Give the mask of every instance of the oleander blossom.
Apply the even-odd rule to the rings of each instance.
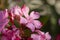
[[[32,11],[29,16],[29,8],[28,7],[24,5],[21,9],[24,17],[21,16],[20,18],[20,22],[21,24],[25,24],[27,28],[28,27],[33,33],[35,29],[35,28],[40,29],[42,27],[41,22],[37,20],[40,16],[40,14],[38,12]]]
[[[15,16],[16,15],[20,16],[23,15],[22,12],[21,7],[20,7],[16,5],[17,6],[15,6],[11,8],[10,9],[10,10],[13,16],[14,15]]]
[[[20,40],[21,38],[19,35],[20,32],[19,29],[16,28],[15,25],[13,25],[9,28],[4,28],[2,31],[2,35],[1,40]]]
[[[30,15],[28,14],[29,12],[29,8],[28,7],[24,5],[24,6],[20,8],[20,7],[16,5],[16,7],[15,5],[12,9],[11,7],[11,16],[10,16],[13,22],[14,18],[17,18],[15,17],[19,16],[17,19],[20,17],[20,24],[23,24],[27,26],[25,27],[29,27],[27,28],[31,29],[32,33],[35,29],[35,28],[40,29],[42,26],[40,21],[36,20],[37,19],[40,17],[40,14],[37,12],[32,11]],[[24,17],[23,18],[23,16],[24,16]]]
[[[0,11],[0,32],[1,32],[3,28],[7,25],[9,21],[8,18],[8,13],[7,9],[3,11]]]
[[[51,36],[50,36],[49,32],[47,32],[45,33],[39,30],[37,30],[35,31],[39,34],[31,34],[31,38],[33,38],[33,40],[51,40]]]
[[[20,16],[24,15],[23,14],[21,8],[18,6],[16,5],[11,8],[9,10],[10,21],[14,24],[14,20],[17,19],[19,21],[20,20]]]
[[[0,11],[0,34],[2,35],[0,36],[0,40],[51,40],[51,36],[50,36],[49,32],[44,33],[44,32],[40,31],[40,29],[42,26],[41,22],[38,20],[40,16],[40,13],[37,12],[36,11],[33,11],[31,13],[29,12],[29,8],[25,5],[21,7],[18,6],[16,5],[13,7],[7,10],[7,9],[3,11]],[[28,29],[32,30],[30,31],[31,33],[33,33],[33,34],[31,34],[31,37],[28,37],[25,35],[25,32],[26,30],[25,30],[27,26]],[[18,23],[19,28],[16,27]],[[24,25],[24,28],[23,28],[23,25]],[[28,34],[30,34],[29,32]],[[8,22],[9,22],[9,23]],[[11,24],[10,24],[11,23]],[[31,31],[32,31],[32,32]]]

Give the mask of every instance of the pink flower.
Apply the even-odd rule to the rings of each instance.
[[[15,6],[11,8],[10,8],[9,12],[10,10],[9,15],[10,16],[12,21],[17,17],[15,16],[19,16],[19,17],[23,15],[23,14],[20,7],[16,5],[17,6]]]
[[[5,28],[3,29],[1,34],[2,34],[1,40],[20,40],[21,38],[19,35],[20,32],[15,26],[14,24],[11,28],[10,26],[11,29]]]
[[[15,5],[12,9],[11,7],[11,11],[14,15],[18,15],[19,16],[23,15],[22,12],[21,8],[20,7],[16,5],[16,7]]]
[[[45,33],[39,30],[37,30],[35,31],[39,34],[31,34],[31,38],[33,38],[33,40],[51,40],[51,37],[48,32]]]
[[[20,7],[16,5],[17,6],[15,6],[11,8],[10,9],[9,11],[10,21],[13,25],[14,23],[14,19],[20,20],[20,16],[24,15],[23,14],[22,11]]]
[[[2,29],[6,26],[9,21],[8,18],[8,14],[7,9],[4,11],[0,11],[0,33]]]
[[[25,24],[27,28],[28,26],[29,30],[30,28],[32,32],[36,29],[34,28],[40,29],[42,25],[41,26],[41,22],[37,20],[40,16],[41,15],[37,12],[32,11],[29,16],[28,12],[29,14],[29,8],[28,7],[24,5],[22,8],[22,12],[24,15],[24,17],[21,16],[20,18],[20,22],[21,24]]]

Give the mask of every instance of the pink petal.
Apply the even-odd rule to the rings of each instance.
[[[3,27],[3,25],[0,25],[0,33],[2,31]]]
[[[31,38],[33,38],[33,40],[41,40],[41,39],[40,35],[36,34],[31,34]]]
[[[30,16],[28,15],[29,11],[29,9],[25,4],[22,8],[22,12],[23,12],[25,17],[26,17]]]
[[[2,34],[6,34],[6,33],[8,30],[9,29],[5,28],[2,30]]]
[[[15,25],[13,25],[11,26],[13,31],[17,31],[14,33],[17,35],[19,35],[20,32],[18,28],[17,29]]]
[[[2,36],[1,40],[9,40],[6,36]]]
[[[4,18],[8,18],[8,9],[5,9],[4,17],[5,16]]]
[[[20,38],[15,36],[15,37],[12,38],[12,40],[20,40]]]
[[[18,16],[22,16],[23,15],[22,11],[20,7],[16,5],[17,6],[12,7],[10,10],[10,15],[12,18],[13,21],[15,19],[13,18],[17,15]]]
[[[13,12],[14,10],[14,14],[17,15],[23,15],[23,14],[20,7],[19,6],[15,6]]]
[[[13,12],[13,9],[10,9],[9,14],[9,15],[12,21],[13,19],[14,21],[14,16],[15,16]]]
[[[34,19],[38,19],[40,16],[41,15],[37,12],[32,11],[30,14],[30,17]]]
[[[32,23],[28,23],[26,26],[33,32],[35,31],[35,27]]]
[[[6,18],[8,18],[8,14],[7,9],[4,11],[0,11],[0,21],[1,21]]]
[[[47,40],[51,40],[51,37],[48,31],[45,35]]]
[[[3,37],[4,36],[5,39],[6,38],[8,38],[6,40],[19,40],[17,39],[21,40],[19,39],[21,38],[19,34],[20,34],[19,28],[18,30],[15,26],[16,25],[12,25],[12,30],[7,28],[4,28],[1,33],[4,34],[4,35],[2,35],[2,37],[3,38]],[[2,39],[3,40],[4,40],[4,39]]]
[[[14,29],[11,30],[15,31],[17,29],[15,25],[10,26]]]
[[[4,14],[3,16],[3,11],[0,11],[0,21],[3,20]]]
[[[15,34],[12,38],[12,40],[20,40],[21,39],[20,35],[19,37],[16,35]]]
[[[4,19],[8,18],[8,16],[7,9],[4,11],[0,11],[0,21],[4,20]]]
[[[3,19],[5,20],[1,23],[4,23],[4,25],[7,25],[9,21],[8,19]]]
[[[26,24],[27,23],[27,19],[23,18],[25,17],[20,17],[20,23],[22,24]]]
[[[2,29],[6,26],[9,21],[10,20],[6,19],[0,22],[0,33]]]
[[[35,32],[36,32],[40,35],[45,35],[45,33],[39,30],[35,30]]]
[[[41,39],[39,40],[46,40],[45,33],[39,30],[34,31],[37,32],[40,36]]]
[[[37,29],[40,29],[42,26],[41,22],[37,20],[34,20],[34,24]]]

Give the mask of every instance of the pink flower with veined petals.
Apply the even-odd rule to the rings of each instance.
[[[24,15],[23,14],[22,11],[20,7],[16,5],[17,6],[13,6],[15,7],[10,8],[9,12],[10,20],[11,23],[14,24],[14,19],[17,19],[19,21],[20,20],[20,16]]]
[[[32,11],[29,16],[28,12],[29,14],[29,8],[28,7],[24,5],[22,8],[22,13],[23,13],[25,17],[20,16],[22,17],[20,17],[20,22],[21,24],[25,24],[27,28],[28,26],[29,30],[30,28],[33,33],[35,29],[35,28],[40,29],[42,25],[41,26],[41,22],[37,20],[40,16],[41,15],[37,12]]]
[[[6,28],[4,28],[1,33],[2,33],[2,35],[1,40],[20,40],[21,38],[19,35],[20,31],[14,26],[16,25],[12,25],[10,28],[12,29]]]
[[[9,15],[13,21],[15,17],[18,16],[22,16],[23,15],[22,11],[20,7],[16,5],[17,6],[15,6],[11,8],[10,8],[9,12],[10,11]]]
[[[0,33],[2,30],[7,24],[9,22],[8,18],[8,14],[7,9],[4,11],[0,11]]]
[[[23,15],[22,11],[20,7],[16,5],[16,7],[15,5],[12,9],[11,7],[11,10],[14,15],[18,15],[19,16]]]
[[[45,33],[39,30],[37,30],[35,31],[39,34],[31,34],[31,38],[33,38],[33,40],[51,40],[51,37],[48,32]]]

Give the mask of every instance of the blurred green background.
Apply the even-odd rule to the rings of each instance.
[[[27,5],[30,9],[30,13],[32,10],[37,11],[39,12],[41,17],[40,18],[39,20],[43,23],[43,27],[39,30],[41,30],[45,32],[49,32],[51,34],[52,38],[52,40],[55,40],[56,36],[56,35],[60,34],[60,27],[58,23],[58,21],[60,17],[60,0],[0,0],[0,10],[4,10],[4,9],[8,8],[8,9],[14,6],[15,5],[17,5],[22,6],[23,4]]]

